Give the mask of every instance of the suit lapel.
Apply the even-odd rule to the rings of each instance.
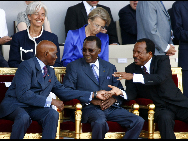
[[[82,14],[83,18],[86,24],[87,23],[88,23],[87,15],[85,7],[82,1],[81,5],[80,10]]]
[[[48,69],[47,74],[44,80],[44,86],[45,88],[49,86],[47,85],[49,85],[51,81],[52,75],[50,69],[51,71],[50,66],[47,66],[47,71]]]
[[[158,4],[159,6],[167,17],[170,18],[170,16],[160,1],[158,1]]]
[[[36,77],[37,81],[41,84],[43,90],[44,88],[44,78],[43,77],[41,68],[35,56],[33,59],[35,64],[36,70]]]
[[[154,69],[156,56],[153,56],[152,59],[150,66],[150,74],[154,74]]]
[[[82,64],[82,69],[85,74],[96,84],[99,85],[99,83],[95,77],[93,73],[92,69],[89,64],[85,62],[84,58],[82,58],[82,61],[81,59],[83,66]]]
[[[99,58],[99,84],[102,85],[102,84],[107,77],[108,71],[110,70],[106,69],[106,65],[101,61],[101,58]]]

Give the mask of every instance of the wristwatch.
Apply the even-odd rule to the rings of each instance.
[[[94,97],[95,99],[97,95],[97,91],[94,91]]]

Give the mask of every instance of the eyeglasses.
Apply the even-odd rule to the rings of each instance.
[[[93,22],[92,22],[94,26],[98,29],[101,28],[99,29],[104,30],[108,27],[106,26],[101,26]]]
[[[40,15],[41,17],[45,17],[45,14],[44,13],[40,14],[38,12],[33,13],[35,14],[33,15],[38,16]]]
[[[96,49],[90,49],[82,48],[82,50],[81,48],[82,52],[87,52],[88,49],[89,53],[93,53]]]

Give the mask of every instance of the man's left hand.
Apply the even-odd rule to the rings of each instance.
[[[128,80],[132,80],[133,78],[133,74],[132,73],[120,72],[114,72],[114,74],[111,74],[115,77],[119,77],[120,78],[116,80],[119,80],[125,79]]]
[[[104,101],[102,101],[102,105],[101,109],[104,110],[108,108],[114,104],[116,100],[115,98],[111,97],[110,98]]]
[[[122,95],[123,95],[122,91],[118,88],[114,86],[110,85],[107,86],[113,89],[112,90],[108,92],[112,94],[110,95],[117,95],[115,96]]]

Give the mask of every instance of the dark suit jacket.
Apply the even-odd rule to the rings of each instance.
[[[86,63],[84,58],[81,58],[68,64],[66,69],[66,73],[63,79],[63,83],[65,87],[71,88],[75,90],[88,91],[93,91],[106,90],[108,91],[112,89],[108,87],[108,85],[112,85],[117,87],[123,90],[123,87],[120,81],[116,80],[118,79],[112,76],[112,75],[115,71],[116,73],[116,67],[110,63],[99,58],[99,83],[96,79],[93,73],[92,69],[89,64],[90,63]],[[84,104],[86,103],[81,102],[83,106],[82,122],[86,122],[87,120],[87,118],[90,112],[96,108],[96,106],[92,104],[86,105]],[[119,96],[115,96],[115,97],[121,105],[123,98]],[[114,105],[111,106],[115,107],[119,107],[119,105],[112,104]]]
[[[187,56],[188,50],[188,21],[187,17],[188,9],[188,2],[186,1],[178,1],[174,3],[172,7],[173,11],[172,11],[173,13],[172,20],[174,32],[174,36],[179,40],[179,49],[178,62],[178,66],[182,67],[183,70],[188,70],[188,54]]]
[[[44,80],[43,76],[42,71],[36,57],[34,57],[22,62],[19,66],[18,70],[17,70],[11,85],[7,91],[3,100],[0,105],[0,118],[1,118],[9,114],[14,111],[17,107],[24,107],[35,106],[40,108],[45,106],[46,100],[46,99],[51,91],[57,95],[60,99],[65,101],[73,99],[78,99],[81,101],[86,103],[89,102],[89,99],[91,92],[83,91],[72,90],[69,88],[65,88],[57,79],[55,75],[54,69],[48,66],[47,65],[48,74],[45,78]]]
[[[88,24],[87,14],[83,2],[81,2],[76,5],[72,6],[67,9],[67,13],[66,14],[64,23],[65,25],[65,30],[66,36],[69,30],[73,30],[78,29],[82,27],[86,24]],[[116,28],[116,25],[113,19],[110,8],[99,4],[98,3],[97,7],[101,7],[105,9],[109,14],[111,18],[111,22],[107,30],[107,34],[109,35],[109,44],[116,43],[118,43]]]
[[[137,97],[147,98],[153,100],[154,103],[156,107],[165,106],[165,103],[169,103],[183,107],[187,107],[188,109],[188,98],[182,94],[180,90],[176,86],[174,82],[173,82],[169,57],[164,55],[160,55],[158,56],[154,56],[152,59],[150,67],[150,74],[144,74],[143,73],[141,66],[135,65],[135,63],[130,64],[130,65],[125,68],[125,72],[130,73],[132,73],[143,74],[145,84],[137,83],[133,83],[133,81],[131,80],[126,80],[126,92],[128,96],[128,99],[134,99]]]
[[[136,10],[133,10],[130,5],[130,4],[126,6],[121,9],[120,10],[118,14],[119,16],[119,23],[121,28],[122,44],[135,44],[137,40],[137,29],[136,14]]]
[[[25,31],[21,31],[13,35],[10,47],[9,58],[8,63],[10,67],[13,67],[18,68],[19,65],[23,60],[27,60],[35,56],[35,45],[34,41],[29,38],[27,30],[23,30]],[[54,63],[54,67],[60,67],[62,66],[60,62],[60,53],[58,39],[57,35],[56,35],[53,33],[48,32],[44,30],[41,36],[35,39],[36,43],[38,44],[39,42],[43,40],[47,40],[53,42],[57,47],[57,57],[58,57],[55,64]],[[20,54],[20,47],[26,51],[33,49],[33,52],[25,52],[23,50]]]

